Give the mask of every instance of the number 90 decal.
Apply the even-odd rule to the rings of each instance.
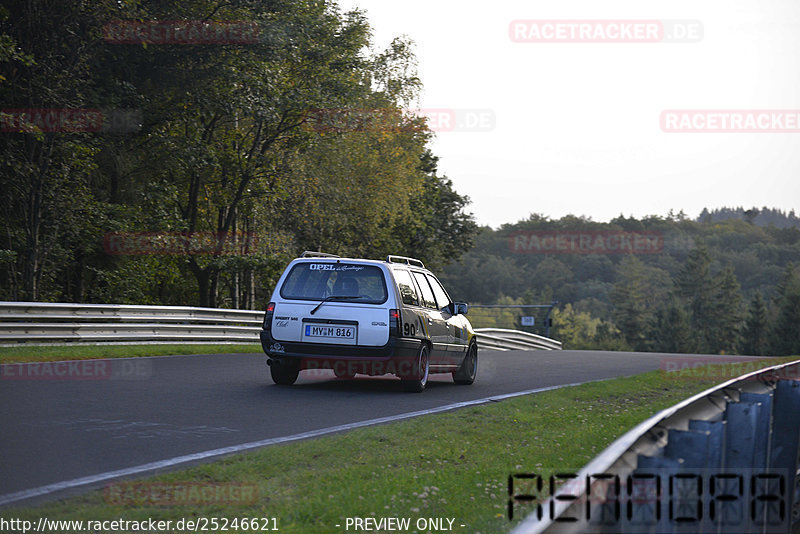
[[[412,336],[412,337],[416,335],[416,328],[415,324],[411,323],[404,323],[403,328],[403,335],[408,336]]]

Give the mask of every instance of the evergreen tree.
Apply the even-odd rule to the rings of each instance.
[[[645,267],[641,260],[634,256],[626,256],[618,267],[619,280],[614,286],[610,294],[610,299],[614,306],[614,322],[623,334],[627,343],[636,350],[643,350],[647,340],[648,326],[653,317],[653,312],[648,302],[648,283],[645,271]]]
[[[733,353],[737,350],[741,320],[740,306],[741,302],[740,286],[731,266],[727,267],[714,278],[713,288],[714,292],[711,304],[711,315],[707,318],[709,327],[706,331],[708,348],[712,353]]]
[[[746,321],[742,334],[740,345],[740,353],[750,355],[762,355],[766,354],[767,346],[767,312],[766,305],[760,292],[757,291],[750,304]]]
[[[789,264],[784,272],[779,285],[779,293],[777,299],[777,317],[770,333],[770,341],[771,353],[775,355],[785,355],[800,354],[800,277],[793,265]]]
[[[664,307],[660,308],[656,314],[652,332],[653,348],[657,352],[680,353],[696,353],[700,344],[697,333],[692,326],[689,313],[677,297],[673,297]]]
[[[701,352],[706,352],[710,349],[708,340],[712,337],[710,327],[714,319],[714,281],[710,273],[711,258],[707,247],[704,242],[699,241],[697,246],[690,251],[682,269],[677,275],[676,280],[677,295],[688,304],[689,320],[697,334],[698,345],[697,350]]]

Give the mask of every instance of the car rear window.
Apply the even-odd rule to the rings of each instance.
[[[376,266],[347,263],[322,262],[316,263],[304,262],[295,264],[281,287],[280,294],[284,299],[299,300],[320,300],[332,296],[353,297],[351,301],[375,304],[386,302],[388,296],[383,271]]]

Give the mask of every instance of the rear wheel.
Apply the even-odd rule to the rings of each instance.
[[[423,392],[427,384],[429,373],[429,350],[427,345],[423,343],[420,348],[419,352],[415,361],[415,368],[410,379],[403,379],[403,386],[406,391],[413,392]]]
[[[471,385],[474,381],[476,377],[478,364],[477,346],[474,342],[469,347],[465,358],[458,370],[452,374],[455,383],[461,385]]]
[[[294,384],[298,377],[299,373],[299,366],[290,362],[273,359],[269,361],[271,376],[275,384],[282,385],[290,385]]]

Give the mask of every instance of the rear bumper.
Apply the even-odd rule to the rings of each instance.
[[[387,344],[378,347],[277,341],[271,336],[271,332],[262,330],[260,336],[263,350],[271,360],[292,361],[302,370],[309,369],[331,369],[352,374],[358,373],[372,375],[393,374],[404,376],[413,372],[421,343],[419,339],[390,337]]]

